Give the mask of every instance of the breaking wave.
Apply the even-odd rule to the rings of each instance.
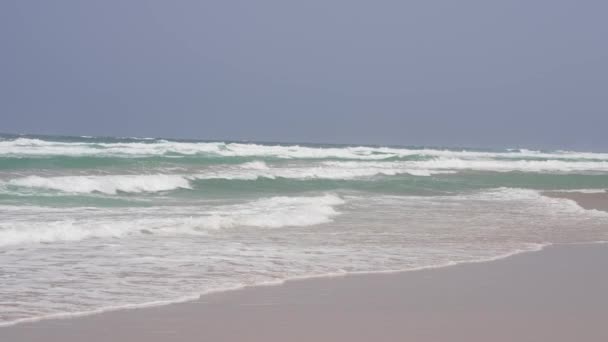
[[[434,158],[455,158],[474,159],[495,158],[518,159],[524,158],[531,159],[600,160],[608,161],[608,154],[604,153],[561,151],[544,152],[523,149],[519,150],[493,151],[494,152],[468,150],[420,148],[352,146],[323,146],[285,145],[272,145],[249,143],[204,142],[183,142],[163,140],[135,140],[111,142],[81,141],[64,142],[22,137],[10,140],[0,140],[0,155],[27,156],[123,156],[128,157],[175,154],[182,155],[193,155],[197,154],[228,157],[272,157],[286,159],[320,159],[331,158],[363,160],[379,160],[417,156],[424,156]]]
[[[58,241],[77,241],[89,238],[120,238],[137,235],[197,235],[206,234],[210,231],[240,227],[265,228],[300,227],[310,226],[329,222],[340,213],[334,208],[345,203],[343,199],[335,195],[328,194],[323,196],[301,197],[273,197],[256,200],[248,203],[222,206],[202,209],[194,207],[180,207],[178,211],[173,211],[169,208],[140,208],[135,211],[127,209],[99,210],[88,208],[57,209],[54,213],[50,209],[46,209],[48,217],[43,223],[37,219],[41,208],[31,207],[29,211],[31,216],[28,220],[15,220],[0,222],[0,246],[34,243],[48,243]],[[28,217],[28,211],[21,208],[19,217]]]
[[[101,176],[70,176],[52,177],[30,176],[11,180],[7,183],[13,186],[33,188],[39,188],[72,193],[92,193],[97,192],[107,194],[116,194],[119,192],[138,193],[145,192],[155,192],[179,189],[189,189],[190,185],[189,180],[182,176],[178,175],[105,175]]]
[[[1,325],[48,317],[54,317],[192,298],[211,291],[310,276],[424,268],[493,259],[551,244],[608,241],[608,212],[586,210],[573,201],[544,191],[563,189],[598,193],[573,195],[600,199],[608,183],[608,154],[514,149],[501,151],[462,149],[186,141],[174,141],[151,138],[56,137],[0,135],[0,258],[9,268],[0,296]]]
[[[274,179],[280,178],[298,180],[324,179],[329,180],[358,180],[373,179],[377,176],[386,176],[407,175],[425,177],[441,174],[448,174],[464,171],[503,172],[564,173],[591,172],[608,172],[608,162],[571,162],[556,160],[545,161],[503,160],[469,160],[440,158],[436,160],[418,161],[326,161],[318,163],[297,164],[285,166],[270,166],[262,161],[254,161],[232,166],[218,166],[192,170],[175,168],[189,173],[173,174],[173,170],[157,169],[158,174],[86,175],[58,176],[43,176],[35,175],[11,179],[0,183],[4,191],[7,186],[22,188],[51,190],[69,193],[99,193],[113,195],[120,193],[150,193],[193,188],[192,182],[198,180],[241,180]],[[168,171],[172,173],[163,174]]]

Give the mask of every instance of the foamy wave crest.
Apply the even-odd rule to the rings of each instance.
[[[236,215],[230,214],[221,211],[212,215],[210,220],[205,222],[205,228],[212,228],[216,229],[243,226],[270,228],[278,228],[288,226],[309,226],[323,223],[330,222],[332,218],[338,214],[334,207],[345,203],[343,199],[334,195],[323,195],[325,196],[305,197],[275,197],[259,200],[251,204],[236,206],[230,209],[237,213]]]
[[[141,156],[162,155],[170,153],[175,153],[187,155],[200,154],[219,154],[221,150],[225,148],[225,144],[221,142],[213,143],[203,143],[171,142],[166,140],[134,142],[118,142],[106,143],[84,142],[62,142],[25,138],[19,138],[14,140],[0,141],[0,155],[35,156],[61,155],[70,156],[124,156],[128,157],[137,156]]]
[[[604,193],[608,193],[608,190],[604,189],[559,189],[557,190],[553,190],[556,192],[575,193],[593,194]]]
[[[579,217],[584,217],[604,219],[608,219],[608,212],[592,209],[586,209],[581,206],[575,201],[567,198],[551,197],[543,195],[541,191],[529,189],[500,187],[492,190],[484,191],[474,195],[465,195],[457,196],[472,200],[479,199],[510,202],[508,201],[525,201],[529,204],[530,208],[536,208],[540,210],[551,210],[562,215],[569,215]]]
[[[389,164],[385,165],[324,165],[305,167],[294,167],[272,168],[260,161],[254,161],[233,167],[210,169],[198,174],[167,174],[145,175],[121,175],[59,176],[53,177],[31,176],[13,179],[0,184],[0,188],[3,192],[18,193],[28,189],[29,191],[43,189],[78,194],[101,193],[109,195],[115,195],[121,193],[138,193],[167,191],[181,189],[192,189],[192,180],[254,180],[262,178],[271,179],[281,178],[302,180],[315,179],[350,180],[381,175],[390,176],[401,174],[409,174],[417,176],[429,176],[433,174],[452,172],[443,170],[434,171],[421,169],[413,169],[393,167]],[[11,189],[6,186],[18,187]]]
[[[499,172],[508,172],[515,171],[544,173],[542,172],[559,173],[590,172],[608,172],[608,161],[575,161],[553,160],[516,160],[504,159],[500,160],[488,159],[437,158],[432,160],[416,161],[377,162],[369,161],[331,161],[323,162],[323,165],[352,170],[366,170],[375,169],[382,173],[389,175],[393,174],[406,173],[414,175],[428,176],[433,174],[457,172],[463,170]]]
[[[10,180],[8,184],[21,187],[48,189],[72,193],[90,193],[97,192],[107,194],[115,194],[119,192],[137,193],[144,192],[155,192],[173,190],[181,188],[190,188],[189,180],[182,176],[178,175],[106,175],[102,176],[73,176],[51,177],[30,176],[22,178]]]
[[[366,162],[368,161],[336,162],[331,161],[316,163],[298,164],[298,163],[288,166],[270,167],[266,163],[258,161],[241,164],[237,167],[223,167],[219,169],[210,169],[205,172],[188,176],[191,179],[216,179],[239,180],[254,180],[262,178],[271,179],[281,178],[302,180],[317,179],[343,180],[362,179],[377,176],[392,176],[402,174],[407,174],[417,176],[430,176],[436,174],[452,173],[456,171],[444,170],[434,170],[412,167],[412,165],[407,163],[389,162]]]
[[[45,243],[57,241],[76,241],[92,237],[122,237],[126,232],[124,225],[116,225],[109,222],[90,222],[88,225],[85,220],[80,221],[74,220],[61,220],[63,221],[39,222],[24,222],[0,223],[0,246],[6,246],[33,243]]]
[[[269,168],[267,164],[265,162],[261,161],[251,161],[253,162],[249,162],[241,164],[240,167],[244,169],[261,170],[268,170]]]
[[[250,143],[196,142],[182,142],[163,140],[146,140],[126,142],[96,142],[90,141],[66,142],[27,138],[16,138],[18,139],[0,141],[0,155],[25,156],[40,156],[55,155],[78,156],[144,156],[174,154],[189,155],[206,155],[228,157],[268,157],[288,159],[322,159],[329,158],[371,160],[380,160],[397,157],[421,156],[421,157],[471,160],[482,159],[544,159],[568,161],[578,160],[599,161],[608,161],[608,154],[602,153],[564,151],[543,152],[523,149],[500,152],[424,148],[426,149],[387,147],[351,146],[337,147],[321,147],[294,145],[266,145]]]
[[[536,160],[472,160],[453,158],[440,158],[435,160],[412,162],[413,167],[435,170],[471,170],[486,171],[507,172],[512,171],[535,172],[568,172],[591,171],[608,172],[608,161],[575,161],[553,160],[546,160],[542,161]]]
[[[200,154],[233,157],[272,157],[289,159],[296,158],[310,159],[319,158],[377,159],[391,158],[395,154],[376,154],[373,148],[362,147],[358,148],[321,148],[301,146],[269,145],[235,143],[213,142],[178,142],[163,140],[151,142],[108,143],[76,142],[59,142],[25,138],[19,138],[14,140],[0,141],[0,155],[28,155],[32,156],[59,155],[80,156],[87,155],[102,156],[106,155],[113,156],[138,156],[161,155],[172,153],[186,155]]]
[[[415,176],[431,176],[437,174],[442,174],[453,173],[456,171],[445,169],[434,169],[422,167],[415,162],[392,162],[358,161],[327,161],[321,163],[322,167],[311,170],[321,178],[331,178],[350,179],[370,176],[383,175],[390,176],[403,174],[407,174]]]
[[[365,179],[380,176],[412,175],[420,177],[453,173],[465,170],[503,172],[513,171],[566,173],[579,172],[608,172],[608,162],[527,161],[497,160],[479,160],[447,159],[441,158],[436,160],[418,161],[327,161],[303,164],[298,162],[288,166],[270,166],[261,160],[230,166],[215,166],[199,170],[180,170],[194,173],[183,174],[105,175],[83,175],[48,177],[34,176],[13,179],[0,184],[2,191],[23,191],[23,188],[53,190],[68,193],[101,193],[105,194],[157,192],[181,189],[193,189],[192,181],[217,179],[224,180],[254,180],[262,178],[271,179],[280,178],[302,180],[318,179],[343,180]],[[7,186],[19,187],[16,189],[7,189]]]
[[[338,180],[344,180],[363,179],[376,176],[392,176],[402,174],[408,174],[416,176],[430,176],[434,174],[449,173],[453,171],[445,171],[440,170],[436,171],[416,169],[378,168],[371,167],[355,169],[323,167],[311,167],[309,168],[283,168],[264,170],[254,170],[250,172],[235,171],[231,170],[223,172],[213,172],[190,176],[194,179],[215,179],[238,180],[254,180],[262,178],[271,179],[283,178],[287,179],[306,180],[315,179]]]
[[[273,228],[310,226],[329,222],[340,213],[334,208],[345,203],[343,199],[335,195],[328,194],[323,196],[303,197],[273,197],[242,204],[227,205],[216,207],[181,207],[177,208],[163,207],[128,209],[98,209],[90,208],[52,209],[35,207],[21,208],[18,214],[21,219],[11,218],[3,219],[0,223],[0,246],[34,243],[46,243],[58,241],[77,241],[89,238],[121,238],[148,235],[204,235],[214,230],[237,228]],[[47,218],[43,222],[38,219],[41,208],[46,211]]]

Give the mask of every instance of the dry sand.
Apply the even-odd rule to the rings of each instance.
[[[15,342],[25,341],[66,342],[126,341],[143,342],[168,341],[258,341],[272,342],[297,341],[436,341],[498,342],[503,341],[608,342],[608,244],[564,245],[549,247],[540,252],[523,254],[492,262],[461,265],[437,269],[389,274],[360,275],[292,281],[280,286],[256,287],[204,296],[198,301],[151,308],[118,311],[77,318],[49,320],[0,328],[0,342]]]

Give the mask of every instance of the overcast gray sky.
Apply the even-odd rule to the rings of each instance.
[[[354,0],[258,1],[139,1],[117,0],[91,1],[62,1],[4,0],[0,2],[0,132],[96,135],[183,137],[188,138],[281,141],[507,147],[522,146],[582,149],[608,149],[608,1],[516,0],[501,1],[481,0],[358,1]]]

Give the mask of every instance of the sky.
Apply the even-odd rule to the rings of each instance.
[[[17,133],[123,136],[146,136],[230,140],[491,147],[527,147],[608,150],[608,1],[534,0],[519,1],[465,0],[360,1],[356,0],[250,1],[153,1],[118,0],[88,1],[4,0],[0,2],[0,132]]]

